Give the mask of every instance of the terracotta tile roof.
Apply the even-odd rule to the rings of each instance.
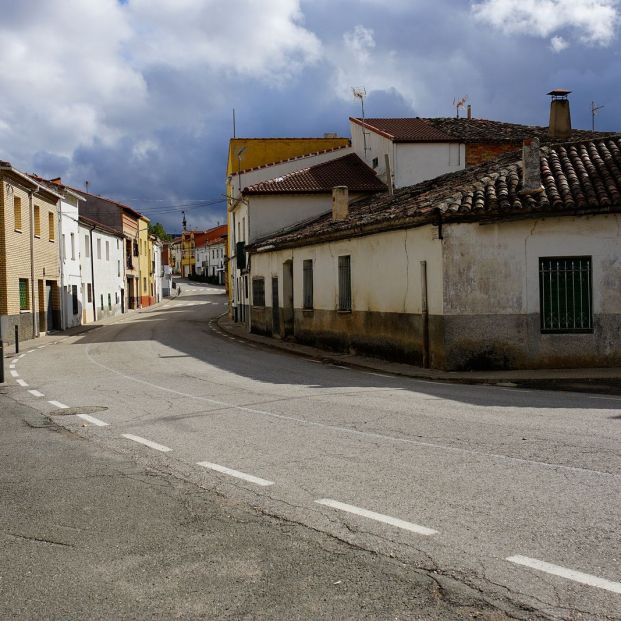
[[[228,226],[224,224],[202,232],[195,232],[194,235],[195,246],[198,247],[209,244],[219,239],[224,235],[226,235],[228,230]]]
[[[374,192],[383,191],[387,189],[384,183],[378,178],[373,170],[369,167],[355,154],[349,154],[342,157],[307,168],[299,170],[271,180],[261,182],[244,189],[243,194],[265,194],[320,193],[330,192],[334,186],[344,185],[348,186],[350,192]]]
[[[431,223],[494,220],[615,212],[621,212],[621,137],[616,136],[601,140],[559,144],[541,148],[540,167],[543,191],[536,193],[522,193],[522,164],[520,151],[509,153],[493,161],[397,190],[393,195],[383,194],[361,199],[350,204],[350,216],[342,221],[333,221],[329,213],[309,222],[257,242],[250,249],[255,250],[311,244],[332,239],[346,238],[387,230],[420,226]]]
[[[448,142],[481,143],[495,143],[512,142],[519,143],[527,137],[538,137],[542,143],[555,142],[548,135],[548,128],[541,126],[532,126],[481,119],[453,118],[417,118],[373,118],[365,119],[365,126],[379,134],[396,142]],[[572,130],[571,141],[595,139],[611,133],[597,132],[582,130]],[[350,117],[351,121],[362,126],[362,119]]]

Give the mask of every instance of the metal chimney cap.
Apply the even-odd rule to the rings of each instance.
[[[572,92],[572,91],[567,90],[563,89],[555,89],[546,94],[550,96],[554,99],[563,99],[568,97],[566,96]]]

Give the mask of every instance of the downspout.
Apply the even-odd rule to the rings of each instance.
[[[30,252],[31,274],[31,301],[33,325],[33,338],[39,337],[38,320],[39,322],[38,311],[36,311],[35,282],[35,272],[34,249],[34,204],[33,197],[35,190],[28,190],[29,201],[30,223]]]
[[[428,300],[427,271],[427,262],[425,260],[420,261],[421,273],[421,311],[422,317],[422,364],[423,368],[429,368],[429,323]]]
[[[96,302],[95,283],[94,260],[93,234],[94,227],[95,226],[91,226],[89,234],[90,242],[91,273],[92,289],[92,303],[94,316],[93,318],[93,322],[97,322],[96,315]]]

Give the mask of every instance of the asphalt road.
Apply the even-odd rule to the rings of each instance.
[[[494,387],[440,384],[343,368],[257,348],[222,334],[213,319],[227,308],[221,289],[184,283],[182,295],[158,308],[27,353],[15,361],[11,383],[28,384],[12,394],[18,401],[53,415],[56,422],[96,443],[168,471],[187,482],[211,489],[260,513],[313,529],[352,544],[361,552],[372,551],[428,573],[459,584],[502,609],[521,610],[526,617],[568,619],[621,619],[621,397]]]

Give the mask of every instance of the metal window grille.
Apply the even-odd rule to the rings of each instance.
[[[303,304],[305,309],[313,309],[313,260],[303,260]]]
[[[551,257],[540,258],[539,265],[541,328],[541,332],[556,333],[587,332],[593,331],[592,314],[592,272],[591,257]]]
[[[19,286],[20,306],[20,310],[29,310],[29,300],[28,283],[28,279],[19,279]]]
[[[339,296],[339,310],[344,311],[351,311],[352,307],[351,298],[351,268],[350,255],[338,256],[338,274]]]
[[[252,293],[253,305],[259,307],[265,307],[265,282],[263,277],[257,277],[252,279]]]

